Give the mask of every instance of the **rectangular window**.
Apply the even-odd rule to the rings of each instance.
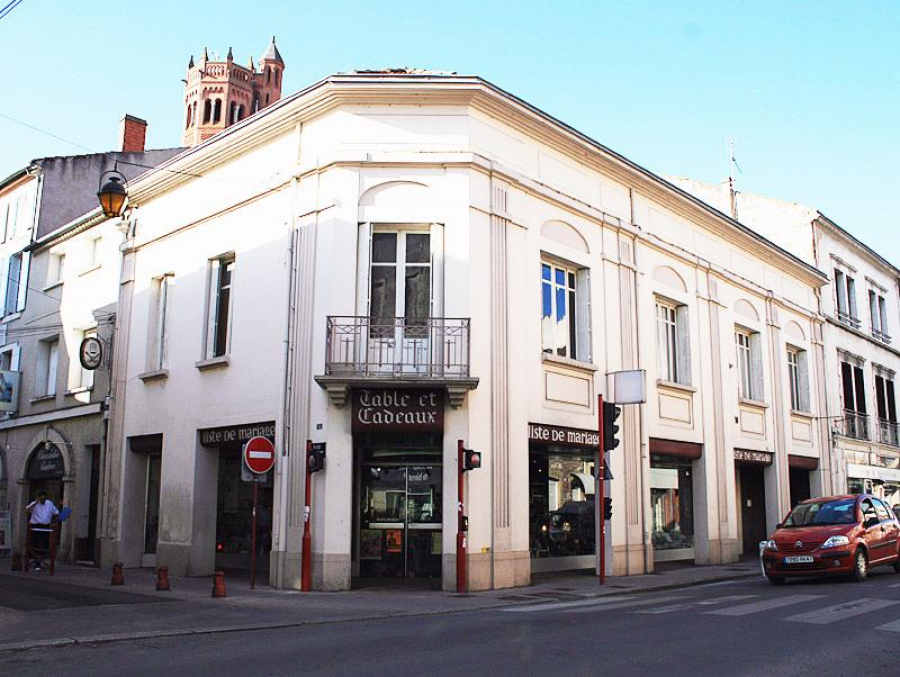
[[[870,288],[869,293],[870,316],[871,322],[872,336],[886,343],[890,343],[890,336],[888,330],[886,302],[885,297],[874,290]]]
[[[876,405],[878,418],[893,423],[897,423],[897,417],[893,376],[887,373],[884,372],[880,373],[876,373],[875,379],[876,395]]]
[[[835,289],[837,305],[837,316],[839,320],[854,327],[859,327],[860,323],[858,318],[855,289],[855,279],[843,271],[835,269],[834,273],[835,283]]]
[[[210,358],[223,356],[229,353],[229,335],[232,301],[232,288],[235,260],[234,255],[226,255],[210,261],[210,292],[206,357]]]
[[[6,296],[4,300],[4,310],[3,314],[6,315],[16,312],[18,304],[22,257],[22,253],[17,253],[10,256],[7,272],[7,277]]]
[[[57,336],[51,339],[41,341],[40,346],[39,360],[37,367],[37,378],[35,392],[37,396],[51,396],[56,394],[58,369],[59,347],[59,341]]]
[[[92,238],[87,242],[87,268],[94,268],[101,265],[101,252],[102,236],[98,237]]]
[[[49,285],[58,283],[63,281],[65,269],[65,253],[56,253],[50,255],[49,266],[47,284]]]
[[[432,310],[433,295],[432,288],[432,245],[430,233],[401,229],[397,230],[378,230],[372,234],[371,242],[369,288],[370,336],[377,338],[396,338],[401,344],[407,341],[423,341],[428,338],[429,331],[428,326]],[[406,343],[403,349],[416,350],[415,343]],[[402,319],[402,336],[398,334],[398,319]]]
[[[154,280],[154,292],[155,300],[151,311],[152,315],[149,325],[151,329],[148,370],[157,370],[166,368],[167,363],[170,327],[171,323],[171,309],[174,280],[174,275],[167,274]]]
[[[554,263],[541,262],[542,304],[542,348],[544,352],[576,359],[578,354],[577,307],[577,271]]]
[[[750,334],[742,331],[735,331],[735,337],[739,375],[739,394],[741,398],[748,399],[753,399],[752,376],[751,370],[752,366],[750,342]]]
[[[657,341],[659,378],[665,381],[687,385],[691,384],[690,349],[688,327],[687,306],[673,304],[658,300],[656,304],[657,326]]]

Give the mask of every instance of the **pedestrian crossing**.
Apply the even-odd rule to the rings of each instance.
[[[721,618],[744,618],[758,615],[781,622],[798,623],[822,626],[830,625],[850,618],[863,617],[857,621],[882,632],[900,633],[900,618],[885,623],[892,611],[900,616],[900,594],[894,592],[900,583],[861,590],[869,596],[853,598],[837,603],[826,594],[789,594],[784,591],[762,593],[714,594],[724,590],[694,589],[690,591],[659,595],[640,594],[603,597],[505,608],[502,612],[518,614],[537,614],[551,612],[567,614],[599,614],[614,611],[629,615],[658,616],[675,613],[688,613]]]

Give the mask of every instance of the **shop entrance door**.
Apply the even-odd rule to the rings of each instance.
[[[741,491],[741,507],[743,556],[748,557],[757,557],[759,550],[759,542],[767,538],[764,472],[764,466],[760,465],[740,464],[738,468]]]
[[[360,478],[359,553],[360,577],[416,578],[441,578],[442,531],[442,468],[438,465],[362,465]]]

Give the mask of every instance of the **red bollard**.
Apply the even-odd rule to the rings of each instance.
[[[170,591],[170,584],[168,574],[168,568],[164,566],[157,568],[157,576],[156,591]]]
[[[16,553],[12,555],[11,566],[11,571],[22,571],[22,558],[20,553]]]
[[[113,566],[112,576],[110,584],[114,586],[122,585],[124,584],[123,563],[121,562],[116,562]]]
[[[215,598],[222,597],[226,597],[227,593],[225,583],[225,573],[222,571],[216,571],[214,574],[214,581],[211,596]]]

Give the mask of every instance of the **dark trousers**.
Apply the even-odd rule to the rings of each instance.
[[[50,525],[35,525],[31,532],[31,553],[33,561],[37,565],[42,563],[44,554],[49,556],[50,548]],[[47,531],[37,530],[38,529],[47,529]]]

